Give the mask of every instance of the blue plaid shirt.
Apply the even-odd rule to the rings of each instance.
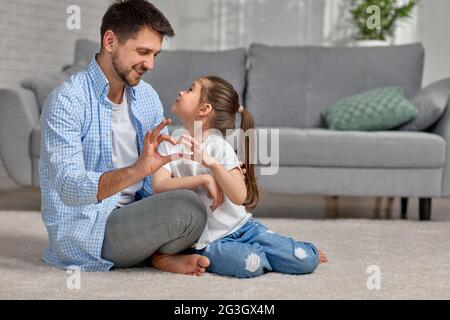
[[[50,94],[43,108],[41,116],[41,153],[39,166],[41,194],[42,217],[49,236],[49,243],[43,254],[43,260],[50,265],[65,269],[71,266],[77,266],[86,271],[107,271],[113,266],[112,262],[102,258],[101,253],[107,218],[117,204],[119,197],[118,193],[99,202],[97,198],[99,178],[103,173],[116,169],[112,160],[112,106],[106,99],[109,89],[108,81],[94,58],[83,71],[72,76]],[[137,133],[138,151],[142,150],[144,137],[147,130],[152,130],[163,118],[163,107],[155,90],[148,84],[141,80],[136,87],[126,86],[126,92],[131,109],[130,115]],[[136,200],[152,195],[151,176],[144,178],[142,189],[136,193]]]

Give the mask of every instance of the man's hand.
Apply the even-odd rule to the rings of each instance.
[[[148,131],[144,139],[144,146],[141,153],[139,158],[134,166],[139,173],[142,177],[148,176],[152,174],[165,164],[171,161],[179,159],[183,156],[178,153],[173,154],[165,156],[159,155],[158,148],[159,144],[163,141],[168,141],[174,145],[178,143],[174,138],[169,135],[160,134],[161,130],[166,126],[171,123],[171,119],[163,119],[163,121],[156,127],[152,131]]]

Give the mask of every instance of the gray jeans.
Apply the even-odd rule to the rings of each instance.
[[[189,190],[176,190],[155,195],[138,201],[114,210],[108,217],[102,251],[102,257],[113,262],[115,268],[122,268],[134,266],[145,260],[157,251],[166,254],[174,254],[190,247],[200,236],[205,226],[207,213],[206,208],[193,191]]]

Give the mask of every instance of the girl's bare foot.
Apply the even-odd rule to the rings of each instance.
[[[151,256],[151,260],[153,267],[159,270],[168,272],[177,273],[188,275],[202,276],[205,272],[210,263],[209,259],[207,257],[196,254],[163,254],[156,252]]]
[[[319,264],[328,262],[328,260],[326,256],[323,251],[322,252],[319,248],[318,250],[319,254]]]

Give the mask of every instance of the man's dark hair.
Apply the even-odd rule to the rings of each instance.
[[[101,42],[103,48],[103,39],[104,35],[107,30],[112,30],[116,35],[118,37],[119,43],[123,44],[127,40],[133,36],[144,27],[148,27],[156,31],[164,37],[173,37],[175,34],[167,18],[152,4],[145,0],[117,0],[107,10],[103,17],[100,30],[101,32]]]

